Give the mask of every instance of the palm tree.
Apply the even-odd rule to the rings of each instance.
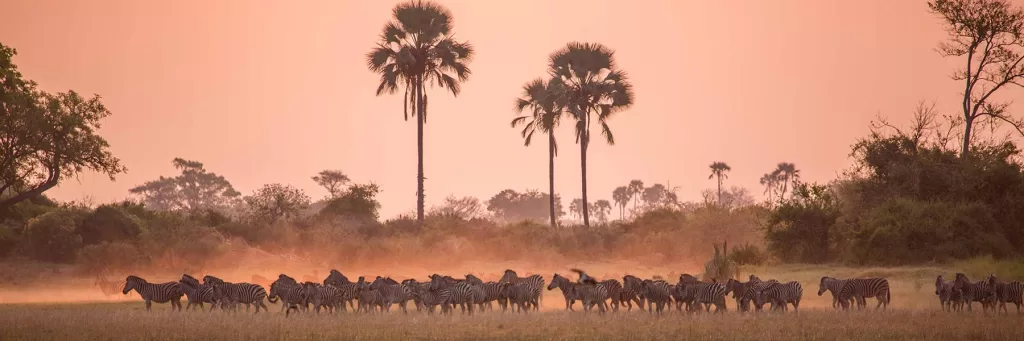
[[[613,200],[616,204],[620,211],[620,220],[624,218],[624,209],[630,200],[630,192],[626,186],[621,186],[613,189]]]
[[[634,215],[638,207],[636,207],[640,199],[645,188],[643,182],[640,180],[632,180],[628,185],[629,196],[633,201],[634,205],[633,209]]]
[[[514,108],[517,113],[522,113],[525,109],[530,109],[530,114],[514,118],[511,123],[513,128],[521,124],[525,124],[521,134],[524,138],[526,147],[530,145],[533,134],[538,131],[548,135],[549,163],[549,175],[550,221],[552,228],[556,227],[555,197],[554,190],[554,159],[557,154],[557,145],[553,132],[559,123],[563,110],[562,95],[563,87],[561,82],[557,79],[551,79],[546,82],[542,79],[538,78],[523,86],[523,97],[516,99]]]
[[[778,173],[774,172],[764,174],[760,180],[760,184],[767,186],[764,193],[768,195],[768,201],[769,205],[774,202],[772,200],[772,195],[774,191],[778,184]]]
[[[723,178],[727,178],[727,172],[731,171],[730,166],[723,162],[716,161],[710,165],[711,173],[708,179],[717,178],[718,192],[718,198],[717,200],[720,205],[722,202],[722,182]]]
[[[579,198],[575,198],[570,204],[569,209],[574,218],[581,216],[585,206],[583,200]]]
[[[601,199],[592,204],[595,211],[601,223],[607,223],[607,216],[611,210],[611,203],[607,200]]]
[[[602,134],[609,145],[614,145],[614,138],[607,121],[614,113],[627,109],[633,104],[634,96],[631,85],[627,80],[625,72],[617,68],[614,59],[614,52],[601,44],[573,42],[550,56],[549,71],[553,77],[561,80],[565,85],[565,98],[568,111],[576,121],[575,134],[581,150],[581,162],[582,200],[587,203],[587,151],[590,141],[590,127],[595,118],[601,128]],[[589,211],[584,205],[583,212],[584,226],[589,227]]]
[[[417,222],[422,226],[424,215],[424,169],[423,136],[427,110],[427,96],[425,92],[427,84],[443,87],[457,97],[460,92],[461,84],[467,80],[471,73],[467,65],[473,55],[473,47],[467,42],[459,42],[454,39],[452,31],[452,15],[446,8],[430,1],[414,0],[396,5],[392,11],[393,20],[385,24],[379,43],[366,55],[368,70],[381,75],[376,95],[392,94],[404,87],[404,118],[408,120],[411,106],[413,116],[417,117],[417,149],[418,161],[417,184]]]
[[[788,189],[788,183],[799,179],[799,171],[793,163],[782,162],[777,165],[777,169],[773,171],[773,175],[777,176],[777,180],[782,186],[778,200],[782,200]]]

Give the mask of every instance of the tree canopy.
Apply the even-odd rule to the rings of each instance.
[[[178,158],[174,158],[173,163],[175,168],[181,171],[180,175],[173,177],[161,177],[130,189],[131,194],[140,195],[145,205],[151,209],[162,211],[191,211],[207,209],[226,209],[239,203],[242,194],[234,189],[230,182],[220,175],[207,171],[201,162]]]

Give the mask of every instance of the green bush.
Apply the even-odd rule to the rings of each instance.
[[[729,258],[738,265],[763,265],[767,260],[767,255],[759,248],[755,245],[748,243],[736,248],[729,254]]]
[[[115,242],[103,242],[98,244],[86,246],[77,252],[77,262],[82,269],[88,273],[96,273],[106,270],[118,272],[131,272],[140,266],[148,263],[149,259],[133,244],[116,240]]]
[[[31,249],[31,256],[36,260],[59,262],[70,262],[74,261],[76,253],[82,246],[81,237],[75,232],[77,227],[84,218],[85,212],[69,209],[57,209],[30,220],[27,226],[26,239]]]
[[[83,245],[91,245],[103,242],[135,239],[141,234],[144,228],[142,220],[120,207],[111,205],[102,205],[95,209],[82,223],[78,228],[77,232],[82,238]]]

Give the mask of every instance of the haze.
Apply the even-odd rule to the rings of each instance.
[[[935,101],[943,113],[955,113],[960,85],[947,77],[961,59],[940,57],[933,49],[945,36],[941,23],[922,1],[863,0],[859,1],[784,0],[768,1],[466,1],[437,1],[452,10],[457,38],[474,43],[473,75],[457,99],[439,89],[432,90],[425,138],[427,207],[452,194],[488,198],[502,189],[547,189],[546,150],[542,142],[525,149],[517,129],[510,128],[512,104],[524,83],[544,74],[548,55],[570,41],[594,41],[615,49],[619,66],[630,74],[637,94],[635,106],[610,120],[618,144],[592,143],[588,157],[590,200],[610,199],[613,188],[635,178],[679,186],[680,201],[693,200],[716,183],[708,178],[708,163],[725,160],[733,167],[726,184],[746,187],[760,195],[759,177],[782,161],[796,163],[806,181],[828,181],[851,163],[845,156],[852,142],[867,132],[869,120],[877,113],[903,123],[920,100]],[[365,58],[398,1],[229,1],[33,0],[4,2],[0,41],[18,49],[17,64],[26,77],[38,81],[43,90],[100,94],[112,113],[100,132],[130,171],[111,182],[101,175],[86,174],[46,193],[60,200],[80,200],[89,194],[98,203],[124,199],[132,186],[175,172],[170,161],[175,157],[202,161],[208,170],[224,175],[245,195],[264,183],[281,182],[301,188],[316,199],[325,194],[309,177],[326,168],[342,169],[356,181],[380,184],[383,219],[415,209],[415,121],[403,122],[401,95],[374,97],[379,77],[366,69]],[[579,195],[579,153],[567,124],[557,134],[562,150],[556,161],[556,188],[566,204]],[[561,20],[568,13],[587,20]]]

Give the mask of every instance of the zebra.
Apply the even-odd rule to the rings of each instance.
[[[279,298],[282,303],[282,311],[285,311],[286,315],[293,309],[298,309],[300,306],[306,309],[306,293],[302,286],[297,283],[293,284],[279,278],[279,279],[271,283],[268,298],[269,303],[277,303]]]
[[[500,283],[505,286],[506,294],[508,298],[508,303],[512,312],[528,312],[530,309],[533,296],[533,288],[527,283],[512,284],[508,282]]]
[[[705,311],[709,312],[712,305],[716,306],[716,313],[724,313],[727,309],[725,302],[725,295],[727,294],[727,290],[725,284],[719,283],[701,283],[697,284],[687,285],[687,287],[693,286],[694,290],[694,301],[705,306]]]
[[[135,290],[143,299],[145,302],[146,311],[151,311],[152,302],[161,303],[171,302],[173,312],[177,308],[180,312],[182,308],[180,300],[184,293],[179,282],[151,283],[140,277],[129,275],[126,279],[124,288],[122,290],[122,295],[127,295],[131,290]]]
[[[414,293],[418,300],[417,304],[422,306],[426,310],[428,314],[432,314],[435,307],[440,305],[442,314],[449,314],[451,309],[450,300],[450,291],[447,289],[432,290],[430,283],[414,283]]]
[[[357,310],[357,312],[361,310],[370,313],[372,308],[375,313],[378,309],[383,313],[383,301],[379,291],[370,288],[370,284],[365,281],[365,276],[360,276],[355,286],[359,303]]]
[[[213,285],[216,297],[225,297],[240,303],[246,304],[247,310],[250,304],[255,306],[255,312],[257,315],[261,307],[269,313],[269,310],[263,301],[267,297],[267,293],[265,289],[259,285],[248,283],[238,283],[220,282]]]
[[[463,312],[472,315],[473,311],[474,296],[473,291],[473,285],[465,281],[457,281],[449,277],[433,274],[431,280],[431,289],[435,290],[444,289],[449,289],[450,295],[450,302],[454,305],[459,305]]]
[[[534,310],[538,312],[542,297],[542,291],[545,283],[543,277],[539,275],[533,275],[526,277],[519,277],[516,272],[510,269],[506,269],[503,275],[499,281],[499,283],[524,284],[529,288],[529,304],[532,305]]]
[[[642,291],[647,300],[648,305],[647,309],[649,313],[654,313],[656,307],[657,314],[662,314],[666,306],[670,304],[672,299],[671,290],[672,286],[663,280],[649,280],[643,280],[641,285]]]
[[[305,282],[303,285],[306,301],[311,303],[318,315],[322,307],[327,307],[329,313],[334,313],[335,308],[339,305],[343,304],[344,293],[337,287],[330,285],[323,285],[319,283],[311,282]]]
[[[575,301],[579,299],[573,289],[576,284],[572,282],[567,278],[562,276],[555,272],[550,283],[547,287],[547,290],[552,290],[556,288],[560,289],[565,300],[565,310],[574,311],[572,307],[574,305]]]
[[[961,289],[954,290],[953,285],[953,281],[945,281],[943,275],[938,275],[935,284],[936,288],[935,293],[939,299],[941,309],[945,311],[959,311],[962,309],[963,301],[963,294]]]
[[[792,304],[797,311],[801,300],[803,292],[801,284],[795,281],[791,281],[783,284],[773,284],[762,290],[756,292],[754,303],[759,309],[767,302],[771,302],[773,311],[779,309],[787,310],[787,304]]]
[[[211,275],[207,275],[203,277],[203,284],[208,285],[213,285],[219,283],[224,283],[226,282],[217,277]]]
[[[471,284],[474,285],[483,285],[484,282],[473,274],[466,274],[465,276],[465,280]]]
[[[642,297],[641,292],[642,280],[639,278],[632,275],[625,275],[623,278],[623,287],[620,293],[619,301],[626,304],[628,308],[628,311],[631,311],[633,301],[642,309],[645,303],[645,299]]]
[[[738,309],[742,312],[748,311],[752,302],[755,302],[757,293],[763,291],[771,286],[779,284],[777,280],[760,281],[758,278],[749,282],[747,288],[740,296],[738,305]],[[756,312],[760,310],[761,306],[754,304]]]
[[[833,308],[840,308],[840,298],[839,294],[841,290],[846,284],[848,280],[840,279],[825,276],[821,278],[819,286],[818,296],[822,296],[824,292],[828,291],[832,296],[832,304]],[[751,275],[753,281],[754,275]],[[852,302],[848,303],[852,305]]]
[[[1006,283],[1000,281],[992,274],[989,278],[989,285],[991,286],[994,295],[995,303],[998,303],[998,309],[1000,309],[1004,312],[1008,312],[1006,306],[1007,301],[1016,305],[1018,314],[1019,314],[1022,303],[1022,294],[1024,294],[1024,287],[1019,281],[1013,281]]]
[[[602,283],[591,284],[589,281],[586,283],[578,283],[570,289],[576,297],[580,299],[585,312],[591,311],[595,305],[598,307],[600,314],[604,314],[607,310],[607,305],[606,301],[610,298],[607,287]]]
[[[195,306],[202,310],[204,306],[204,303],[211,303],[210,311],[212,311],[214,307],[213,302],[213,286],[200,284],[198,280],[187,274],[183,274],[179,282],[189,302],[185,309],[188,310]]]
[[[972,310],[972,302],[980,302],[982,305],[983,311],[987,311],[992,301],[992,289],[986,281],[980,281],[972,284],[965,274],[961,273],[957,273],[953,283],[954,290],[961,290],[963,294],[963,298],[967,306],[969,312]]]
[[[726,283],[726,288],[728,292],[732,293],[732,298],[736,301],[737,307],[740,307],[740,303],[741,297],[746,291],[749,287],[759,282],[754,281],[742,282],[735,279],[729,279]]]
[[[379,291],[381,295],[381,299],[384,306],[385,311],[390,311],[391,305],[398,303],[404,313],[407,313],[407,302],[413,298],[412,290],[403,284],[391,284],[384,278],[378,276],[376,280],[370,284],[370,289]]]
[[[336,269],[332,269],[327,277],[323,281],[323,285],[332,285],[336,287],[340,287],[346,284],[353,283],[349,279]]]
[[[876,297],[878,303],[875,308],[884,307],[886,310],[891,300],[891,291],[887,279],[878,277],[872,278],[856,278],[847,280],[846,284],[840,289],[839,296],[839,300],[842,305],[844,310],[847,309],[852,301],[856,301],[858,307],[863,308],[866,304],[866,298]]]

